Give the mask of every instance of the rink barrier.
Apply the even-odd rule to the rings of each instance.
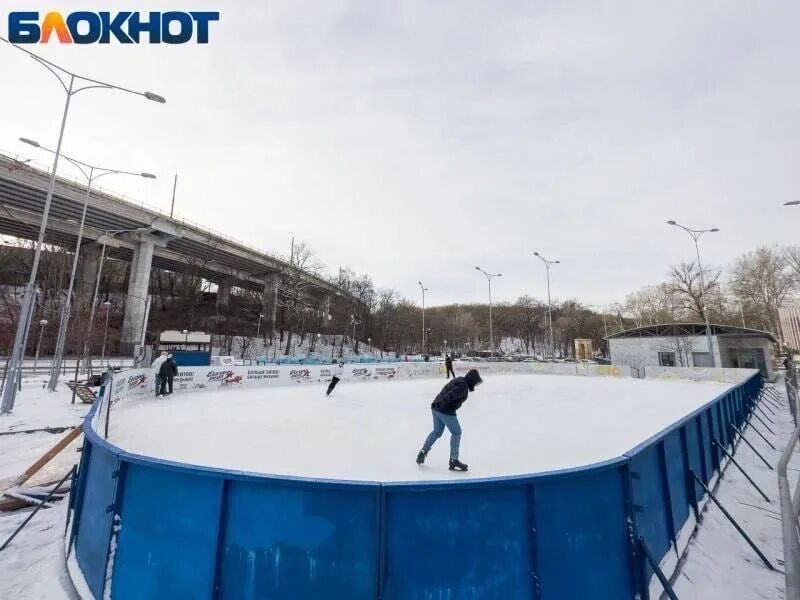
[[[388,364],[382,363],[371,364],[347,363],[342,367],[327,365],[279,365],[218,367],[180,367],[173,383],[174,392],[179,393],[225,388],[279,386],[302,384],[328,383],[334,375],[346,381],[398,380],[428,378],[444,378],[446,374],[444,363],[401,363]],[[583,363],[531,363],[477,362],[457,361],[453,363],[456,375],[464,375],[470,368],[476,368],[485,376],[504,374],[544,374],[619,377],[631,375],[629,367]],[[152,369],[133,369],[116,373],[113,377],[113,402],[133,398],[155,397],[155,374]]]
[[[95,405],[85,423],[85,438],[73,504],[72,549],[85,582],[95,598],[264,598],[295,600],[330,598],[398,600],[432,598],[620,599],[657,597],[658,588],[637,541],[642,538],[668,577],[672,575],[704,497],[702,487],[689,478],[693,470],[705,484],[713,485],[723,461],[714,440],[733,451],[734,432],[730,423],[742,426],[757,399],[762,377],[757,372],[616,459],[562,470],[518,476],[439,482],[361,482],[278,476],[184,464],[126,452],[101,438],[102,423],[111,393]]]

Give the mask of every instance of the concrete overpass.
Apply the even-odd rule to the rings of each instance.
[[[130,349],[138,342],[144,322],[151,268],[156,268],[195,275],[218,284],[218,301],[224,304],[229,300],[231,287],[239,287],[262,293],[264,315],[270,315],[274,326],[282,276],[294,269],[289,263],[274,256],[179,218],[171,218],[157,211],[99,191],[93,191],[89,199],[81,253],[84,258],[83,281],[78,283],[78,291],[85,299],[90,296],[102,244],[106,245],[108,255],[132,263],[126,300],[122,339],[123,348]],[[37,240],[49,176],[47,172],[30,166],[4,154],[0,154],[0,234],[32,240]],[[63,178],[57,178],[47,228],[49,241],[70,249],[75,247],[85,191],[85,187]],[[309,273],[301,273],[316,296],[329,299],[335,295],[348,296],[347,292],[328,281]]]

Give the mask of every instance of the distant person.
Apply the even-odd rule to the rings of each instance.
[[[447,354],[445,357],[446,375],[446,379],[449,379],[451,374],[454,379],[456,377],[453,370],[453,360],[451,355]]]
[[[171,395],[173,392],[173,380],[178,372],[177,364],[170,353],[159,369],[160,387],[159,396]]]
[[[167,360],[168,354],[166,351],[162,351],[158,357],[152,362],[151,367],[153,371],[155,384],[154,387],[154,393],[157,398],[160,394],[161,386],[160,373],[160,369],[164,362]]]
[[[344,362],[336,363],[335,370],[336,368],[335,374],[333,374],[332,378],[327,388],[326,392],[326,396],[330,396],[330,395],[342,377],[344,372]]]
[[[482,383],[482,379],[476,369],[472,369],[463,377],[457,377],[451,380],[444,386],[431,405],[433,420],[433,429],[427,437],[422,448],[419,452],[416,460],[417,464],[422,465],[433,444],[442,436],[445,426],[449,431],[451,436],[450,441],[450,451],[449,470],[467,471],[468,466],[459,461],[459,450],[462,431],[457,417],[456,412],[467,399],[469,392],[473,392],[478,385]]]

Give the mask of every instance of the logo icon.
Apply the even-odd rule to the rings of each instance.
[[[108,44],[114,41],[123,44],[138,44],[142,41],[152,44],[185,44],[194,40],[199,44],[208,44],[210,23],[219,20],[220,12],[196,11],[185,12],[177,11],[139,13],[131,11],[109,12],[78,11],[67,14],[66,18],[58,11],[47,12],[42,20],[38,11],[15,11],[8,14],[8,35],[10,43],[21,44],[48,43],[53,36],[62,44]]]

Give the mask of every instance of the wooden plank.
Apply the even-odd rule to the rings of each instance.
[[[28,480],[42,468],[46,464],[51,460],[73,441],[83,432],[82,428],[76,428],[69,432],[64,436],[49,450],[12,483],[11,487],[18,487]]]

